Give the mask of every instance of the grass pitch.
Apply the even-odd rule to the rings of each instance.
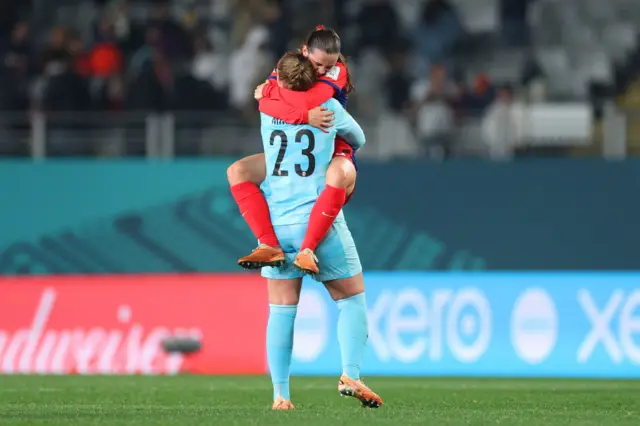
[[[524,425],[528,426],[591,425],[605,426],[640,425],[640,381],[539,380],[395,378],[371,378],[365,381],[385,400],[385,406],[375,410],[361,408],[357,400],[339,397],[336,387],[337,378],[292,378],[292,399],[297,408],[295,412],[271,412],[271,386],[268,377],[214,377],[198,376],[150,377],[0,376],[0,425],[109,425],[195,425],[295,425],[299,426],[338,425]]]

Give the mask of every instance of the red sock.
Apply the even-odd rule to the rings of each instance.
[[[346,196],[346,189],[333,187],[327,184],[313,206],[310,216],[307,230],[300,250],[308,248],[314,251],[325,236],[337,216],[344,205]]]
[[[236,202],[245,221],[248,225],[256,238],[262,243],[276,248],[280,245],[275,233],[271,220],[268,205],[263,194],[258,186],[250,182],[244,182],[239,184],[231,186],[231,192]]]

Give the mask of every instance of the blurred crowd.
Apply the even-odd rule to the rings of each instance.
[[[47,111],[76,111],[97,110],[101,111],[175,109],[223,109],[227,107],[227,69],[225,61],[216,56],[206,36],[172,17],[167,3],[152,4],[150,18],[147,22],[136,22],[128,15],[129,1],[107,2],[93,24],[91,37],[87,38],[72,27],[56,25],[48,29],[46,38],[40,43],[31,37],[29,17],[13,13],[14,18],[2,34],[3,86],[0,92],[0,105],[3,110],[37,109]]]
[[[3,58],[0,83],[0,109],[14,111],[229,111],[250,120],[257,114],[252,89],[268,75],[281,53],[298,47],[307,32],[319,23],[336,28],[343,39],[343,49],[355,78],[356,90],[348,107],[363,119],[394,121],[387,127],[396,134],[404,129],[407,135],[392,139],[415,140],[423,148],[428,145],[438,155],[448,155],[448,139],[461,121],[487,116],[519,97],[535,102],[547,100],[547,77],[532,55],[522,67],[502,78],[469,63],[479,51],[487,58],[490,44],[525,53],[531,41],[528,16],[531,5],[539,0],[484,0],[477,5],[496,5],[494,31],[469,33],[469,25],[476,17],[463,19],[454,0],[66,0],[58,2],[45,0],[0,0],[0,53]],[[58,18],[71,7],[76,7],[76,20]],[[46,4],[51,16],[41,16]],[[500,65],[506,69],[514,68],[507,62]],[[407,147],[407,151],[415,152],[415,146]]]
[[[237,0],[227,2],[232,24],[226,46],[215,46],[209,29],[200,19],[196,2],[146,2],[149,12],[147,19],[137,20],[129,13],[135,1],[126,0],[96,1],[99,12],[91,24],[93,30],[88,35],[75,28],[54,23],[46,31],[46,37],[32,37],[30,17],[33,5],[24,0],[2,0],[3,20],[0,36],[0,48],[3,59],[0,107],[4,110],[41,109],[47,111],[106,110],[224,110],[228,108],[243,110],[251,100],[252,88],[270,72],[277,57],[287,49],[297,47],[304,35],[314,24],[307,18],[308,28],[295,27],[293,21],[304,5],[284,0]],[[364,2],[350,23],[343,10],[350,2],[332,1],[332,16],[324,16],[327,25],[351,25],[353,37],[345,37],[345,52],[356,61],[370,59],[372,51],[380,56],[386,75],[386,97],[391,108],[397,110],[407,108],[410,101],[444,96],[456,98],[452,103],[458,113],[488,105],[498,92],[486,76],[479,76],[473,88],[468,88],[447,71],[452,54],[461,40],[464,30],[454,8],[445,0],[406,3],[383,0],[371,0]],[[409,4],[421,13],[413,22],[402,22],[398,8],[405,8]],[[414,51],[421,57],[417,64],[407,64],[407,55]],[[520,25],[512,24],[520,35],[511,39],[524,39]],[[417,78],[420,73],[429,78]]]

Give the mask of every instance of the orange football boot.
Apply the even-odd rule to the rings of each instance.
[[[314,275],[320,272],[317,264],[318,260],[314,253],[311,249],[308,248],[297,254],[294,261],[294,266],[304,272],[308,274]]]
[[[258,269],[266,266],[277,267],[283,266],[286,260],[283,250],[279,247],[274,247],[264,244],[260,244],[257,248],[252,251],[252,253],[247,256],[243,257],[238,260],[238,265],[246,269]]]
[[[354,380],[343,374],[339,380],[338,389],[342,396],[350,396],[359,400],[365,408],[377,408],[383,405],[383,402],[381,398],[360,380]]]
[[[272,410],[295,410],[295,408],[291,402],[290,400],[285,400],[282,396],[278,396],[278,397],[274,402],[272,408]]]

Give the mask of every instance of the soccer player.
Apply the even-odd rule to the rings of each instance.
[[[316,108],[333,97],[346,108],[347,96],[352,88],[351,79],[343,57],[340,53],[341,43],[339,36],[331,29],[318,26],[307,38],[301,49],[301,54],[308,58],[321,78],[305,95],[306,103],[295,106],[279,101],[273,82],[275,75],[270,76],[271,83],[257,89],[264,98],[260,103],[260,111],[291,124],[309,123],[326,131],[333,113],[322,108]],[[238,161],[230,166],[227,173],[232,193],[246,222],[259,242],[259,246],[249,255],[239,259],[238,264],[249,269],[281,265],[286,259],[273,227],[265,199],[259,187],[270,171],[265,170],[263,154],[256,154]],[[326,174],[326,184],[312,209],[301,250],[294,260],[295,265],[307,273],[314,274],[320,272],[313,253],[354,191],[357,170],[353,148],[338,136],[335,140],[334,157]]]
[[[277,118],[261,113],[261,131],[267,170],[266,177],[261,186],[266,198],[277,236],[287,260],[292,258],[304,243],[306,227],[314,205],[325,184],[325,179],[334,152],[334,139],[337,133],[357,149],[366,142],[362,129],[334,98],[322,104],[335,114],[335,126],[327,133],[308,125],[290,125]],[[365,406],[374,408],[382,405],[382,400],[360,380],[360,368],[366,347],[368,328],[362,269],[354,242],[347,226],[342,212],[338,211],[334,222],[323,241],[317,247],[316,254],[323,268],[313,278],[323,283],[338,306],[338,339],[341,351],[343,373],[337,386],[342,395],[355,397]],[[274,391],[273,410],[294,410],[290,397],[289,380],[295,321],[304,272],[289,262],[281,268],[263,266],[262,274],[267,280],[270,309],[267,331],[267,355]],[[310,59],[298,53],[287,53],[279,61],[276,68],[278,85],[275,89],[281,101],[300,107],[306,105],[306,95],[302,91],[310,89],[317,77]]]

